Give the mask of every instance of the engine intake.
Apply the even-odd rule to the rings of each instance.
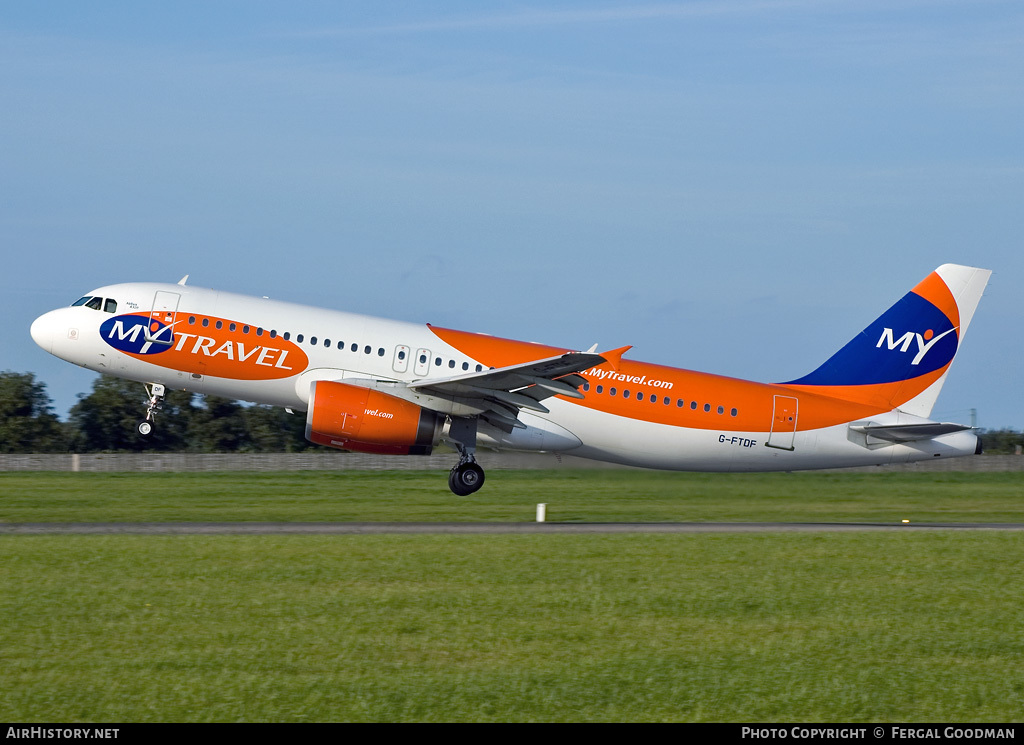
[[[429,455],[439,439],[443,420],[440,414],[399,398],[370,389],[333,381],[316,381],[311,385],[305,436],[312,442],[334,448],[368,453],[401,455],[416,454]]]

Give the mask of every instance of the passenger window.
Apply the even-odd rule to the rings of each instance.
[[[615,396],[616,394],[616,388],[613,387],[609,389],[609,395],[611,396]]]
[[[300,333],[300,334],[297,335],[296,340],[297,343],[302,343],[304,339],[304,335]]]
[[[596,388],[596,393],[598,394],[602,394],[603,392],[603,387],[602,385],[598,385]]]
[[[435,360],[435,366],[439,367],[442,363],[442,359],[439,357],[438,356]]]
[[[385,349],[383,348],[379,348],[378,351],[378,355],[379,357],[383,357],[385,353]]]
[[[455,366],[455,361],[453,360],[449,360],[449,368],[454,368]]]
[[[357,352],[358,350],[358,346],[356,343],[352,343],[350,348],[351,352]]]
[[[204,327],[208,327],[209,325],[209,319],[207,318],[203,318],[202,321],[202,326]]]
[[[329,348],[331,345],[331,343],[329,339],[325,339],[323,343],[323,345],[325,348]]]
[[[215,325],[218,330],[222,329],[223,327],[223,323],[221,320],[217,320]]]
[[[732,417],[736,417],[738,415],[738,411],[736,408],[732,408],[730,412]]]
[[[237,325],[234,323],[230,323],[229,327],[229,331],[233,332],[236,331]]]
[[[314,346],[317,344],[317,337],[313,336],[310,339],[309,343]],[[301,342],[301,337],[300,340]]]
[[[116,300],[110,299],[106,299],[104,302],[104,311],[107,313],[116,313],[117,309],[117,304]]]
[[[368,345],[367,344],[364,348],[364,353],[366,354],[370,354],[371,352],[371,347]]]
[[[463,362],[462,367],[462,368],[464,371],[469,369],[469,365],[468,362]]]

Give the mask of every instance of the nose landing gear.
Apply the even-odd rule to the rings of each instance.
[[[145,419],[141,420],[137,423],[136,430],[137,434],[144,439],[148,439],[153,433],[155,426],[155,412],[162,408],[166,391],[164,385],[155,383],[146,385],[146,390],[149,397]]]

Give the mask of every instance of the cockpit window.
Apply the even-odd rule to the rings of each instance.
[[[116,313],[117,309],[117,304],[116,300],[112,299],[105,299],[103,308],[106,313]]]
[[[74,303],[73,303],[72,307],[80,306],[84,305],[93,298],[90,296],[84,296]]]
[[[102,298],[98,297],[92,297],[86,304],[85,302],[85,307],[98,310],[101,308],[102,302]]]

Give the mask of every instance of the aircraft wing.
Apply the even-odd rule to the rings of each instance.
[[[944,422],[921,422],[920,423],[889,425],[852,425],[851,429],[873,437],[897,443],[932,439],[939,436],[972,429],[970,426]]]
[[[483,409],[481,416],[507,432],[525,426],[516,419],[521,408],[543,413],[550,411],[540,401],[555,395],[562,395],[573,398],[584,398],[578,389],[586,380],[576,373],[607,362],[605,357],[594,353],[570,352],[561,355],[511,366],[439,379],[422,380],[407,385],[408,390],[447,399],[473,403]]]

